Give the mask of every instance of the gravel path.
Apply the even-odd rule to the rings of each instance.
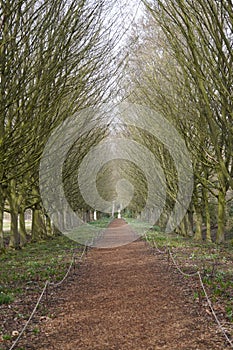
[[[92,249],[74,279],[56,292],[57,305],[51,305],[51,312],[56,316],[43,324],[37,338],[35,347],[26,347],[26,349],[49,350],[153,350],[159,349],[180,350],[206,350],[225,349],[224,340],[213,322],[209,322],[204,315],[199,313],[199,306],[193,302],[192,294],[181,280],[167,268],[167,262],[163,261],[161,256],[154,256],[143,241],[137,241],[130,244],[116,248],[108,249]],[[121,234],[127,235],[132,233],[124,221],[119,219],[114,221],[111,227],[122,227]]]

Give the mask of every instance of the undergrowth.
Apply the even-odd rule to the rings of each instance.
[[[226,320],[231,323],[233,323],[233,252],[232,245],[230,241],[220,245],[213,243],[202,242],[196,241],[189,237],[185,237],[173,233],[169,234],[162,233],[157,227],[150,229],[147,233],[147,237],[151,245],[155,242],[157,247],[162,250],[165,250],[165,247],[169,248],[174,258],[178,265],[184,272],[189,273],[199,270],[201,274],[204,284],[208,291],[208,294],[212,301],[225,315]],[[195,298],[197,297],[195,290],[194,292]]]
[[[58,281],[62,279],[71,261],[73,250],[77,249],[77,255],[82,252],[83,246],[68,238],[64,235],[59,235],[37,243],[31,243],[20,250],[6,250],[6,252],[0,255],[0,305],[13,303],[15,297],[27,291],[31,291],[40,287],[44,284],[46,280],[50,280],[54,282]],[[110,219],[108,218],[103,218],[97,221],[90,222],[89,225],[94,228],[103,229],[108,226]],[[7,236],[10,232],[5,232]]]
[[[41,242],[28,244],[27,246],[20,250],[15,251],[10,250],[0,256],[0,304],[10,304],[16,296],[26,291],[34,289],[43,284],[46,280],[57,281],[61,279],[66,271],[67,267],[70,263],[73,251],[73,249],[82,250],[81,246],[62,235]]]

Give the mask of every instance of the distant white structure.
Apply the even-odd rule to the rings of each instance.
[[[97,212],[98,211],[94,210],[94,221],[97,221]]]
[[[118,209],[118,219],[122,218],[121,217],[121,211],[122,210]]]

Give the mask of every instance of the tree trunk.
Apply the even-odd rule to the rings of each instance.
[[[9,247],[15,249],[19,249],[20,247],[20,237],[18,227],[18,211],[16,207],[14,207],[10,206],[11,222],[11,233]]]
[[[86,223],[88,222],[88,211],[87,210],[83,210],[82,219],[83,217],[83,222]]]
[[[27,240],[26,234],[27,235],[25,223],[25,217],[24,213],[25,213],[24,209],[21,209],[20,213],[19,214],[19,220],[20,228],[19,226],[20,240],[20,246],[22,247],[26,244]]]
[[[32,239],[33,241],[37,241],[46,237],[46,232],[45,223],[43,218],[43,214],[39,205],[35,205],[35,206],[32,211]]]
[[[187,231],[186,230],[184,218],[183,219],[180,224],[179,227],[180,234],[184,237],[188,236],[187,235]]]
[[[59,213],[58,211],[54,211],[52,215],[50,220],[51,222],[51,226],[52,234],[56,236],[58,236],[62,233],[61,232],[59,224]]]
[[[65,213],[63,211],[59,211],[58,214],[58,218],[59,228],[62,232],[65,228]]]
[[[193,235],[193,219],[190,213],[191,212],[187,212],[184,218],[186,230],[186,235],[188,235],[190,237],[194,236]]]
[[[15,249],[19,249],[20,247],[20,237],[18,227],[18,203],[16,191],[16,180],[12,179],[10,183],[10,191],[8,200],[9,202],[11,218],[11,233],[9,247]]]
[[[204,205],[205,209],[206,225],[206,241],[208,242],[212,242],[211,235],[211,220],[209,206],[209,200],[207,190],[204,186],[203,188],[203,192],[202,190],[203,196]]]
[[[3,191],[1,185],[0,186],[0,251],[3,251],[4,249],[4,240],[3,223],[4,209],[4,205],[5,199],[3,193]]]
[[[225,176],[221,169],[220,168],[218,175],[219,182],[218,201],[218,226],[216,238],[216,243],[220,244],[220,243],[224,242],[225,238],[225,224],[226,204],[226,199],[227,185],[227,181]]]
[[[68,211],[64,211],[64,230],[69,230],[71,227],[71,220],[69,211],[67,210]]]
[[[196,226],[194,237],[194,239],[198,241],[202,240],[202,217],[201,210],[199,206],[200,205],[194,205],[195,210],[196,218],[195,222]]]
[[[225,238],[224,234],[225,228],[225,215],[226,201],[226,197],[225,199],[226,194],[223,190],[219,190],[218,197],[218,227],[217,231],[216,242],[219,244],[223,242],[224,242]]]
[[[163,232],[165,229],[168,221],[168,217],[171,215],[169,215],[170,213],[165,209],[160,216],[156,223],[156,225],[158,225],[161,229]]]
[[[91,222],[94,221],[94,211],[90,210],[90,220]]]
[[[195,215],[195,224],[196,228],[195,230],[194,239],[198,241],[201,240],[202,240],[202,216],[201,207],[198,195],[197,190],[196,191],[194,187],[193,200],[193,204]]]
[[[0,251],[3,251],[4,249],[4,241],[3,226],[3,218],[4,212],[3,207],[0,207]],[[1,197],[0,199],[1,201]]]
[[[194,238],[196,240],[202,240],[202,217],[199,211],[200,210],[196,211],[196,228]]]
[[[53,231],[51,222],[50,217],[46,215],[45,220],[46,225],[46,229],[47,235],[51,237],[52,235],[53,237]]]

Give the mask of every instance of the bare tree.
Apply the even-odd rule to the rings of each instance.
[[[30,207],[33,211],[33,223],[32,232],[35,239],[46,234],[44,224],[44,213],[39,193],[38,180],[38,166],[43,149],[53,129],[57,127],[61,122],[78,110],[97,103],[107,97],[109,76],[113,68],[107,66],[111,58],[113,41],[108,39],[110,29],[103,25],[104,11],[109,11],[104,1],[96,3],[89,1],[46,0],[42,2],[35,0],[25,0],[21,1],[0,1],[1,32],[0,41],[0,149],[0,241],[3,246],[2,231],[2,215],[4,208],[8,208],[11,214],[11,247],[18,248],[25,240],[22,220],[21,238],[18,229],[18,214],[23,215],[25,209]]]

